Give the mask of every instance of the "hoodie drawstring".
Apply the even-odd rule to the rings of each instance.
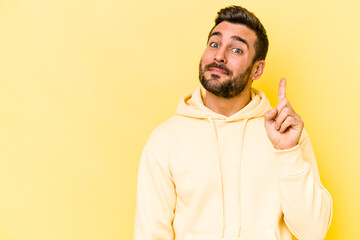
[[[242,167],[241,167],[243,155],[243,150],[245,135],[245,131],[247,123],[249,119],[247,118],[243,120],[242,133],[241,132],[242,139],[240,147],[240,151],[239,168],[239,209],[238,207],[239,224],[238,229],[239,229],[238,233],[238,237],[240,238],[241,228],[241,220],[242,222],[241,215],[242,214],[241,207],[241,187],[242,179],[241,181],[242,175],[241,173]]]
[[[210,116],[206,116],[214,133],[215,136],[217,149],[219,165],[219,176],[221,199],[222,222],[222,231],[221,236],[223,240],[225,233],[225,223],[224,202],[224,189],[222,175],[221,157],[220,154],[219,142],[218,135],[215,123],[212,117]],[[239,205],[238,212],[239,220],[238,233],[238,237],[240,237],[241,229],[241,181],[242,174],[241,173],[242,167],[241,167],[243,155],[243,150],[245,135],[245,131],[249,118],[248,120],[247,118],[243,120],[242,125],[242,131],[241,136],[242,138],[240,148],[239,170]]]
[[[224,238],[225,228],[224,201],[223,183],[222,174],[221,162],[220,155],[219,143],[218,136],[214,120],[210,117],[212,116],[206,116],[209,121],[210,125],[213,130],[215,136],[217,149],[219,165],[219,176],[221,199],[221,203],[222,221],[222,232],[221,236],[222,240]]]

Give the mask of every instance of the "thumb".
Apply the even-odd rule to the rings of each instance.
[[[272,109],[268,111],[264,114],[265,120],[265,122],[272,122],[276,119],[274,119],[277,113],[277,109],[275,108]]]

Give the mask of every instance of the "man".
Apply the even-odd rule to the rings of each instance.
[[[199,77],[202,85],[184,97],[180,102],[174,116],[156,128],[150,137],[144,149],[139,168],[137,200],[134,239],[139,240],[284,240],[292,239],[292,233],[297,239],[307,240],[324,239],[330,224],[332,213],[332,198],[321,183],[312,147],[300,116],[295,113],[286,97],[285,78],[280,81],[278,93],[278,105],[272,109],[263,92],[251,88],[252,82],[260,77],[263,73],[268,45],[268,41],[265,29],[255,15],[238,6],[232,6],[219,11],[213,28],[210,32],[207,46],[201,59]]]

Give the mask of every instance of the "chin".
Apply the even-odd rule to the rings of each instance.
[[[215,73],[208,72],[204,75],[206,79],[211,80],[218,80],[222,81],[226,80],[224,75]]]

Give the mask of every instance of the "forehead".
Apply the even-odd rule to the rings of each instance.
[[[246,40],[253,46],[257,38],[255,31],[252,30],[245,25],[241,24],[226,22],[228,21],[223,21],[214,28],[210,34],[210,35],[215,32],[220,32],[223,38],[230,38],[233,36],[237,36],[242,38]]]

